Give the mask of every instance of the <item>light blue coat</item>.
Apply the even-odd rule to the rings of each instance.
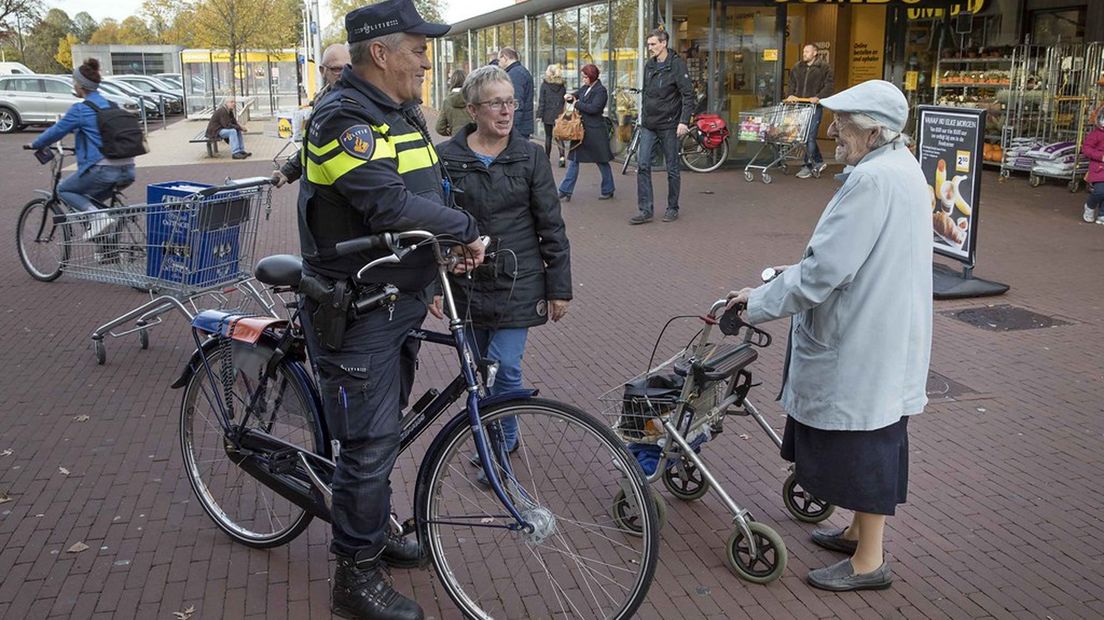
[[[782,395],[782,407],[794,420],[821,430],[874,430],[893,424],[903,416],[921,413],[927,403],[926,388],[932,336],[932,233],[930,192],[917,160],[902,144],[892,143],[874,150],[838,177],[844,182],[823,212],[800,262],[783,271],[776,279],[755,289],[748,302],[748,319],[753,325],[792,315],[789,364]]]

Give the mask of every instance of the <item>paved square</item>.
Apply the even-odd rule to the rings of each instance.
[[[768,586],[747,585],[726,570],[722,551],[732,525],[715,496],[685,504],[666,494],[671,519],[662,534],[660,565],[640,618],[1104,618],[1104,495],[1100,491],[1104,460],[1104,227],[1079,222],[1082,197],[1054,184],[1033,189],[1020,177],[1001,184],[992,172],[984,180],[977,275],[1012,285],[1002,299],[937,302],[932,367],[955,396],[937,398],[912,425],[911,498],[888,523],[886,547],[897,578],[892,590],[832,595],[804,585],[804,573],[837,560],[808,541],[809,527],[786,513],[779,494],[787,469],[766,437],[743,418],[729,418],[725,433],[704,448],[704,456],[733,497],[784,536],[791,558],[784,578]],[[150,350],[139,350],[136,336],[107,340],[108,365],[96,366],[87,337],[95,327],[145,300],[137,291],[62,278],[52,283],[33,282],[18,263],[13,232],[20,207],[47,181],[46,170],[18,147],[35,133],[1,136],[0,285],[4,362],[0,385],[0,599],[1,618],[164,618],[193,607],[193,618],[328,618],[328,526],[317,522],[289,546],[261,552],[234,545],[203,515],[182,472],[177,430],[180,393],[168,388],[192,350],[184,320],[172,315],[152,330]],[[643,370],[660,327],[673,314],[699,314],[731,288],[754,283],[762,267],[795,261],[836,183],[830,178],[801,180],[776,174],[774,184],[746,183],[738,170],[683,176],[682,215],[676,223],[630,227],[626,220],[635,213],[635,177],[617,176],[617,198],[598,203],[597,169],[584,164],[575,198],[563,207],[572,246],[576,298],[565,321],[533,330],[525,364],[526,380],[546,394],[597,411],[597,395]],[[1054,328],[999,332],[979,329],[943,314],[987,303],[1020,307],[1067,322]],[[785,345],[785,325],[770,324],[777,342],[758,359],[753,397],[779,430],[784,420],[775,402]],[[184,179],[208,182],[269,171],[270,163],[248,160],[224,166],[140,167],[138,184]],[[260,224],[261,253],[297,251],[293,188],[276,190],[272,218]],[[419,600],[433,618],[459,617],[431,571],[395,571],[396,586]],[[452,353],[425,347],[415,395],[451,376]],[[411,488],[422,441],[400,460],[393,482],[398,513],[409,517]],[[659,351],[676,351],[697,328],[691,320],[671,327]],[[657,196],[665,192],[663,174],[655,174]]]

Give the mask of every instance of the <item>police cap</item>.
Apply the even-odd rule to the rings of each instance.
[[[435,24],[427,22],[420,16],[412,0],[385,0],[385,1],[361,7],[350,12],[344,17],[348,44],[395,33],[421,34],[430,37],[441,37],[449,31],[450,26],[445,24]]]

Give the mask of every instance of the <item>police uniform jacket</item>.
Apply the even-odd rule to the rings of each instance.
[[[547,300],[571,300],[572,292],[569,245],[551,168],[541,146],[524,139],[516,132],[511,133],[507,147],[486,167],[468,146],[468,137],[476,128],[470,123],[440,147],[440,154],[451,179],[462,192],[455,197],[461,207],[476,217],[480,232],[491,237],[488,252],[494,252],[494,258],[472,272],[471,280],[454,277],[453,290],[458,306],[470,314],[474,327],[482,329],[519,328],[540,325],[547,321]]]
[[[421,229],[469,243],[478,237],[475,219],[458,209],[447,207],[439,158],[429,139],[415,101],[400,105],[374,86],[356,76],[347,65],[332,91],[316,104],[301,151],[304,172],[297,206],[302,255],[307,271],[337,279],[353,276],[363,265],[384,253],[370,252],[338,257],[333,249],[337,242],[382,232]],[[391,283],[405,291],[420,291],[434,279],[436,269],[432,249],[427,246],[405,257],[401,263],[379,266],[367,273],[364,282]]]

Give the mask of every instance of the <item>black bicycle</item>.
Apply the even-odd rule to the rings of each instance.
[[[458,400],[464,405],[435,435],[420,465],[415,483],[413,518],[391,524],[401,534],[415,533],[450,597],[468,618],[629,618],[640,605],[651,583],[658,553],[658,521],[654,498],[636,461],[607,426],[574,406],[538,397],[533,389],[487,397],[498,364],[478,357],[458,313],[446,273],[456,259],[441,251],[438,238],[422,230],[366,237],[338,244],[337,251],[346,255],[377,248],[389,253],[363,267],[358,276],[380,264],[396,262],[419,247],[432,245],[451,333],[414,329],[408,337],[454,348],[460,372],[446,387],[429,391],[402,416],[401,449],[405,450]],[[291,320],[204,311],[192,323],[197,350],[173,387],[184,388],[180,419],[180,436],[186,474],[205,512],[236,542],[261,549],[289,543],[316,517],[330,520],[330,484],[341,449],[324,424],[318,390],[309,369],[296,303],[291,302]],[[294,256],[273,256],[259,262],[255,276],[279,296],[297,291],[302,263]],[[376,295],[359,300],[355,313],[386,311],[399,292],[384,286]],[[513,452],[507,452],[499,422],[509,416],[517,417],[523,437]]]
[[[691,120],[688,132],[679,140],[679,157],[682,164],[692,171],[700,173],[706,173],[716,170],[728,159],[729,151],[729,143],[727,137],[714,143],[708,139],[706,135],[695,123],[696,114]],[[640,127],[637,120],[633,120],[629,122],[633,129],[632,136],[624,153],[624,158],[621,171],[622,175],[626,174],[633,160],[637,158],[640,139]],[[624,88],[629,92],[636,94],[641,93],[640,89],[632,88]],[[699,99],[699,109],[703,100]]]
[[[102,211],[127,205],[122,190],[115,188],[107,204],[92,200],[98,210],[87,212],[78,211],[66,203],[57,193],[66,153],[76,153],[74,148],[57,144],[35,152],[42,163],[51,163],[51,190],[36,190],[38,196],[24,205],[18,218],[16,230],[18,252],[21,263],[34,279],[46,282],[56,280],[62,273],[75,247],[86,241],[90,246],[89,251],[101,263],[128,263],[146,260],[147,242],[141,228],[133,217],[115,217]],[[24,150],[34,150],[28,145],[24,145]]]

